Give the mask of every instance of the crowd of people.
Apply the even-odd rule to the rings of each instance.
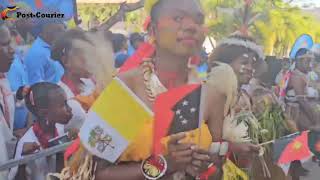
[[[75,180],[108,179],[112,180],[169,179],[216,179],[237,180],[247,176],[251,179],[271,179],[275,180],[296,179],[307,174],[300,161],[293,161],[288,175],[272,162],[272,152],[260,145],[292,133],[308,130],[320,131],[320,107],[320,50],[316,47],[311,48],[301,47],[292,58],[282,60],[281,70],[274,79],[268,78],[271,71],[261,46],[247,34],[239,31],[220,41],[211,54],[204,53],[202,45],[205,38],[204,16],[199,0],[146,0],[144,7],[151,17],[147,22],[147,36],[140,33],[131,33],[128,38],[124,34],[91,30],[87,31],[79,28],[68,29],[63,21],[58,19],[44,19],[34,22],[29,19],[20,19],[16,21],[0,21],[0,144],[1,148],[0,165],[11,159],[20,159],[25,156],[52,147],[54,139],[65,137],[75,141],[66,151],[47,158],[43,158],[0,172],[0,180],[15,179],[42,180],[52,173],[61,173],[54,178]],[[78,134],[91,134],[81,127],[91,120],[87,115],[91,107],[103,91],[115,77],[148,109],[153,111],[157,97],[164,93],[188,84],[199,84],[202,88],[199,116],[201,120],[198,127],[186,132],[181,132],[182,125],[177,126],[174,134],[166,134],[170,140],[163,141],[165,149],[160,156],[153,154],[153,134],[156,128],[154,121],[145,124],[137,136],[117,159],[116,163],[109,162],[86,147],[84,141]],[[146,162],[166,165],[156,170],[145,168]],[[245,176],[231,168],[230,163],[246,174]],[[122,109],[121,113],[126,113],[126,109]]]

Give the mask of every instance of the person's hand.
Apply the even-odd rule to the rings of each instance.
[[[68,135],[69,139],[73,140],[77,138],[78,137],[79,129],[74,128],[69,130],[68,131]]]
[[[20,129],[14,130],[13,135],[19,139],[21,139],[23,135],[27,132],[28,128],[22,128],[24,129]]]
[[[243,156],[251,156],[258,155],[259,153],[260,147],[256,145],[249,143],[230,143],[230,145],[229,147],[232,152],[238,155]]]
[[[237,159],[239,167],[243,168],[247,168],[251,166],[253,161],[254,157],[259,155],[260,147],[256,145],[249,143],[230,143],[231,148],[230,146],[232,152],[237,155]]]
[[[166,156],[165,157],[167,161],[168,165],[168,172],[170,173],[185,169],[187,165],[191,163],[193,150],[192,151],[193,144],[187,144],[181,143],[182,139],[183,139],[187,136],[186,135],[185,133],[179,133],[171,136],[169,141],[168,142],[168,155]]]
[[[22,153],[22,155],[26,155],[31,154],[38,150],[40,150],[40,145],[39,145],[35,142],[30,143],[32,142],[28,143],[24,143]]]
[[[213,165],[217,167],[217,168],[222,167],[223,161],[225,159],[217,154],[212,154],[209,152],[205,150],[199,149],[194,149],[192,156],[192,163],[187,166],[186,171],[188,174],[194,177],[196,177],[200,175],[200,174],[204,172],[208,169],[210,165]]]

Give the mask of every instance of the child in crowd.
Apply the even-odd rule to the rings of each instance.
[[[33,153],[39,150],[45,149],[50,147],[49,140],[64,135],[64,127],[63,125],[68,123],[72,116],[71,108],[68,106],[66,94],[62,88],[58,85],[46,82],[38,83],[31,86],[25,96],[25,102],[28,109],[36,118],[36,120],[34,124],[19,141],[16,148],[15,159],[19,159],[27,154]],[[46,175],[50,172],[54,172],[56,167],[54,166],[56,159],[51,157],[49,158],[40,158],[27,164],[25,169],[25,179],[40,180],[46,179]],[[18,171],[18,167],[11,169],[9,175],[9,179],[12,180],[16,177]],[[31,141],[33,144],[29,145]],[[29,142],[28,146],[25,145]]]
[[[115,58],[115,68],[120,68],[125,62],[128,58],[129,57],[127,53],[128,48],[127,39],[124,34],[113,34],[112,40],[114,52],[115,54],[114,60]]]

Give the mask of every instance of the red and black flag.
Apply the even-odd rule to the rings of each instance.
[[[320,159],[320,132],[318,131],[311,131],[310,133],[309,131],[309,136],[308,143],[310,151],[318,158],[316,159]]]
[[[200,122],[200,112],[201,90],[201,84],[194,84],[192,85],[187,85],[180,87],[172,89],[158,96],[155,101],[154,108],[154,153],[159,155],[162,151],[161,139],[168,135],[175,134],[181,132],[185,132],[199,128]]]
[[[274,142],[273,149],[273,159],[276,164],[283,168],[286,174],[288,170],[291,162],[298,160],[303,161],[308,159],[311,158],[312,154],[309,149],[308,144],[308,133],[309,132],[306,131],[299,133],[279,139]]]

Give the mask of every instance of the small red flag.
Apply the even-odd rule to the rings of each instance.
[[[194,84],[190,85],[186,85],[181,87],[171,89],[168,91],[159,95],[156,99],[154,105],[154,130],[153,153],[156,155],[163,153],[163,148],[161,143],[161,139],[169,134],[174,134],[180,132],[184,132],[189,131],[195,129],[199,127],[199,111],[200,105],[201,85],[199,84]]]
[[[42,0],[35,0],[35,6],[39,9],[43,7],[43,3]]]
[[[308,133],[309,132],[305,131],[299,135],[291,139],[289,138],[286,146],[285,140],[277,140],[274,145],[274,153],[276,153],[275,149],[278,149],[278,152],[280,152],[279,157],[278,159],[275,159],[277,164],[287,164],[292,162],[296,160],[304,160],[309,158],[313,155],[309,149],[308,142]],[[283,149],[279,147],[281,147],[282,145]]]

